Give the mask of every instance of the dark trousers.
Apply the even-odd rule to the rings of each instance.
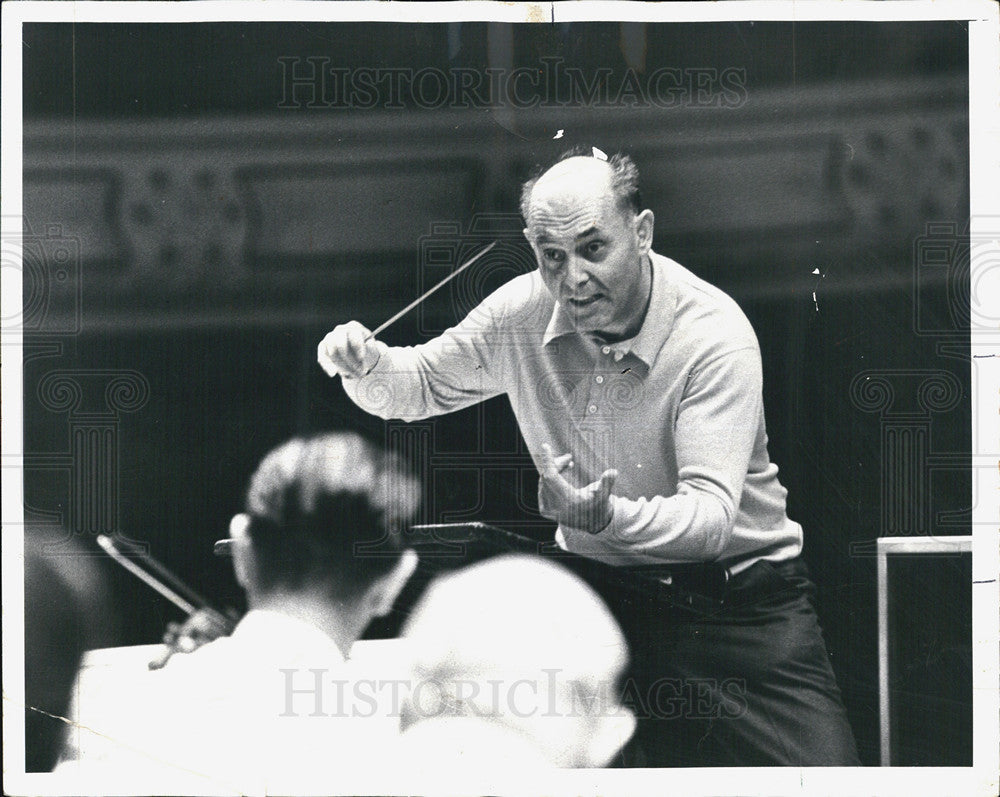
[[[623,752],[618,765],[631,767],[788,765],[793,766],[859,766],[853,737],[829,661],[813,604],[815,588],[801,559],[775,564],[762,561],[731,579],[722,602],[691,594],[676,600],[638,599],[620,615],[632,650],[632,663],[624,688],[624,702],[634,710],[639,720],[635,736]]]

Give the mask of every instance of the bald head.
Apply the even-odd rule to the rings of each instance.
[[[592,157],[577,156],[559,162],[541,175],[535,183],[531,198],[534,202],[550,201],[567,194],[586,196],[602,196],[610,194],[613,190],[612,181],[613,174],[608,162]]]
[[[404,728],[413,728],[423,722],[456,718],[506,730],[529,742],[547,761],[559,767],[600,767],[606,765],[634,732],[635,716],[620,703],[619,682],[628,661],[627,646],[615,619],[593,590],[565,568],[539,558],[516,555],[491,559],[435,581],[414,610],[404,632],[410,652],[414,687],[410,703],[402,712]],[[460,737],[455,754],[463,757]],[[429,702],[425,691],[434,692]]]
[[[583,581],[563,567],[539,558],[513,555],[494,558],[434,581],[414,610],[404,630],[420,666],[439,674],[450,672],[462,675],[516,675],[555,667],[568,674],[592,678],[615,678],[627,662],[627,646],[615,619],[596,593]]]
[[[533,201],[544,196],[551,196],[553,192],[566,191],[576,192],[589,188],[592,193],[598,193],[602,196],[610,196],[621,208],[635,214],[641,212],[641,201],[638,186],[638,170],[631,158],[627,155],[619,153],[605,159],[573,150],[565,154],[553,165],[547,169],[539,170],[522,185],[520,208],[524,221],[528,222]]]

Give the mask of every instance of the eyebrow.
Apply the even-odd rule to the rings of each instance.
[[[579,240],[600,232],[596,226],[592,226],[575,236],[574,240]],[[543,234],[538,237],[539,242],[546,242],[554,240],[548,236]]]

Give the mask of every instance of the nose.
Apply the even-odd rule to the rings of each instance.
[[[568,288],[573,289],[585,285],[590,276],[586,268],[586,264],[583,259],[572,255],[567,258],[564,276],[564,282]]]

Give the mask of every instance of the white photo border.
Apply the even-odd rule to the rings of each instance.
[[[583,2],[531,3],[453,2],[436,3],[362,2],[9,2],[3,4],[2,59],[2,217],[21,218],[22,110],[21,25],[27,22],[341,21],[487,21],[548,23],[578,21],[698,21],[745,20],[846,21],[969,20],[970,211],[973,225],[1000,218],[1000,146],[1000,46],[998,42],[998,6],[989,0],[796,2],[770,1],[695,3]],[[973,532],[974,764],[971,768],[743,769],[565,771],[546,781],[477,784],[440,782],[413,785],[373,779],[345,784],[346,793],[417,793],[442,789],[562,794],[660,794],[667,790],[683,794],[933,794],[992,795],[998,793],[998,715],[998,646],[1000,483],[1000,349],[995,330],[972,330],[973,440]],[[50,774],[24,774],[23,702],[24,696],[23,620],[22,394],[21,334],[4,328],[2,341],[3,587],[4,791],[11,794],[126,794],[149,790],[149,784],[67,781]],[[3,319],[21,308],[21,273],[6,267],[2,284]],[[985,264],[972,262],[972,280]]]

